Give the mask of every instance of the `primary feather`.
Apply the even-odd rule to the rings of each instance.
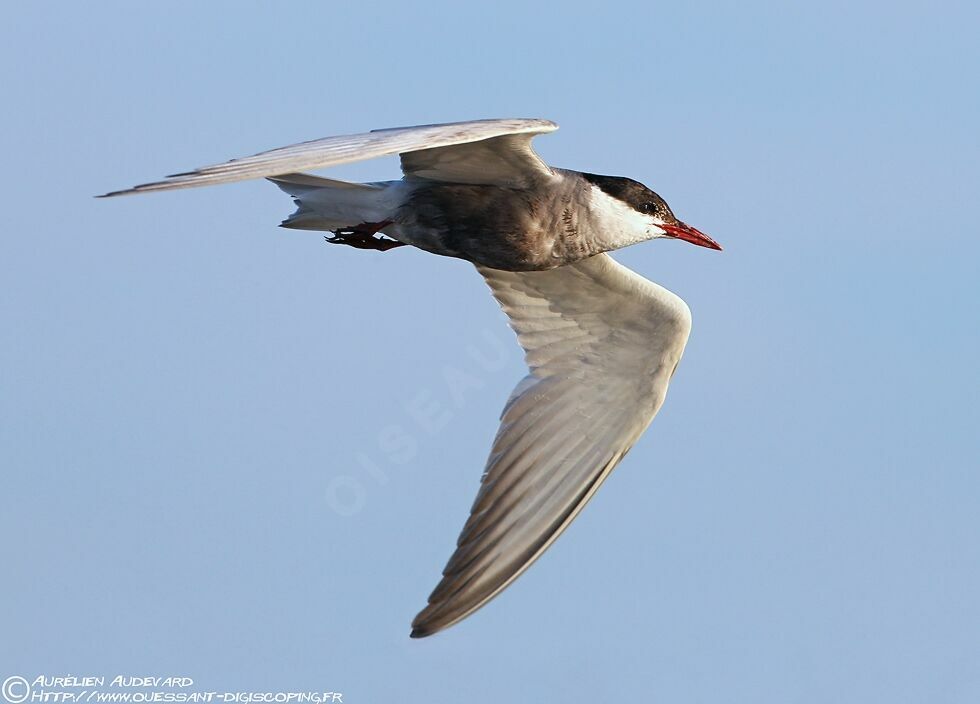
[[[681,299],[602,254],[570,265],[543,272],[509,272],[479,268],[515,330],[530,369],[505,406],[480,489],[456,549],[426,607],[413,621],[413,637],[423,637],[453,624],[485,604],[521,574],[570,523],[642,433],[662,405],[670,379],[686,344],[691,322],[689,309]]]
[[[531,135],[557,130],[557,125],[551,121],[539,119],[493,119],[378,130],[359,134],[329,137],[296,144],[259,153],[255,155],[172,175],[163,180],[139,185],[132,188],[107,193],[100,197],[107,197],[212,185],[261,178],[361,161],[394,154],[403,154],[490,139],[504,135],[527,134]]]

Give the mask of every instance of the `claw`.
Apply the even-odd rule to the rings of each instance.
[[[406,244],[395,240],[375,236],[381,229],[391,224],[391,220],[378,223],[363,223],[355,227],[335,230],[332,237],[327,235],[324,240],[331,244],[342,244],[361,249],[368,249],[380,251],[385,251]]]

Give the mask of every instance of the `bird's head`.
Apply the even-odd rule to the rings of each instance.
[[[603,200],[610,199],[607,204],[617,220],[622,221],[624,228],[634,232],[637,241],[661,238],[679,239],[701,246],[721,251],[721,246],[707,235],[679,220],[673,213],[663,198],[642,184],[629,178],[582,174],[602,195]]]

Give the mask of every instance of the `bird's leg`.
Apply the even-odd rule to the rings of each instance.
[[[395,240],[374,236],[393,222],[389,220],[378,223],[365,223],[349,228],[340,229],[333,231],[333,236],[326,236],[325,240],[331,244],[342,244],[361,249],[366,249],[382,251],[386,251],[406,244]]]

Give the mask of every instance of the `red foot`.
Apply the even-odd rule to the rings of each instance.
[[[406,244],[395,240],[373,236],[392,223],[392,221],[385,221],[378,223],[363,223],[349,229],[336,230],[332,237],[324,237],[329,244],[341,244],[350,246],[360,249],[386,251]]]

